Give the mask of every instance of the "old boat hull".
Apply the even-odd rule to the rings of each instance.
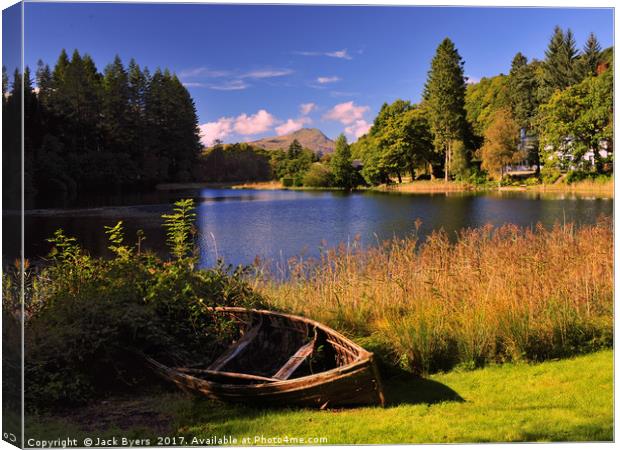
[[[384,406],[384,398],[380,377],[372,354],[327,326],[303,317],[262,310],[249,310],[242,308],[217,308],[217,312],[234,317],[245,324],[256,323],[258,319],[261,325],[245,332],[250,343],[240,343],[206,370],[195,370],[169,367],[147,356],[146,361],[158,374],[174,383],[184,390],[213,399],[230,402],[263,405],[294,405],[322,408],[376,404]],[[300,345],[300,336],[313,334],[332,357],[334,367],[320,372],[295,377],[299,354],[305,355],[310,352],[303,350],[294,352],[294,347]],[[289,357],[280,370],[266,368],[244,371],[243,366],[252,367],[255,360],[268,358],[275,350]],[[309,342],[301,347],[309,348],[313,342]],[[277,376],[291,377],[287,379],[274,378]]]

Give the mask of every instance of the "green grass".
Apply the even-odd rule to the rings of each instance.
[[[199,399],[191,399],[181,394],[163,394],[157,398],[149,397],[150,408],[158,409],[157,413],[169,416],[170,430],[164,433],[169,436],[184,436],[186,440],[227,436],[237,438],[240,446],[244,437],[253,441],[255,436],[274,438],[326,437],[328,444],[491,442],[522,441],[611,441],[613,437],[613,354],[611,349],[583,356],[538,364],[508,364],[471,371],[456,371],[434,375],[426,379],[417,379],[405,374],[399,374],[385,380],[386,394],[389,405],[384,409],[377,407],[323,411],[292,409],[259,409],[221,404]],[[38,420],[27,435],[49,435],[50,429],[61,429],[54,420]],[[145,437],[144,427],[135,424],[127,430],[109,429],[107,435]],[[78,430],[75,424],[68,429]]]

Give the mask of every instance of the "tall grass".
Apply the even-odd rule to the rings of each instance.
[[[285,282],[262,276],[255,279],[256,288],[270,298],[273,306],[323,321],[353,336],[366,338],[364,342],[395,363],[418,373],[446,370],[456,365],[479,366],[489,362],[540,360],[571,355],[612,345],[613,323],[613,235],[611,219],[602,218],[594,225],[578,227],[572,224],[557,225],[550,229],[539,226],[533,229],[509,225],[462,230],[452,241],[445,232],[436,232],[422,242],[414,235],[408,238],[393,240],[377,247],[364,249],[355,244],[324,251],[319,262],[290,261],[291,276]]]

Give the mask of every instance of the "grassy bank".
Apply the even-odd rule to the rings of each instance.
[[[509,364],[471,371],[455,371],[419,380],[403,374],[385,380],[388,408],[375,407],[330,411],[295,410],[291,409],[265,410],[219,404],[200,399],[193,400],[180,393],[161,393],[131,400],[114,400],[55,417],[39,417],[27,421],[27,437],[41,439],[62,436],[78,437],[111,436],[154,439],[158,436],[183,436],[186,444],[194,439],[211,439],[215,436],[232,436],[240,441],[247,436],[253,444],[255,436],[267,438],[326,438],[328,444],[417,443],[536,441],[611,441],[613,437],[613,353],[609,350],[571,359],[534,364]]]
[[[376,248],[362,248],[354,244],[324,251],[320,261],[293,260],[289,262],[290,278],[283,282],[266,277],[256,279],[255,286],[275,307],[314,318],[359,339],[362,344],[374,350],[383,358],[408,370],[423,373],[449,369],[457,365],[478,366],[491,362],[545,359],[572,355],[611,345],[613,330],[613,229],[608,218],[594,225],[578,227],[569,224],[548,229],[525,229],[512,225],[463,230],[456,241],[443,232],[436,232],[422,244],[414,237],[387,242]]]

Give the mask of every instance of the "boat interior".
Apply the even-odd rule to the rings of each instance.
[[[216,359],[207,366],[174,367],[177,371],[205,380],[227,384],[252,384],[269,383],[297,378],[322,372],[348,364],[358,359],[358,352],[345,341],[307,322],[296,321],[282,315],[232,315],[233,320],[238,322],[241,335]]]

